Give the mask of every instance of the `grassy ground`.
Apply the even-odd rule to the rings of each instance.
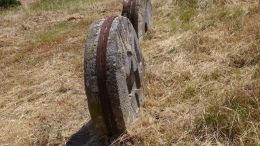
[[[260,6],[258,1],[252,0],[152,0],[154,17],[154,27],[141,44],[146,63],[146,98],[142,111],[142,117],[124,134],[111,143],[113,144],[138,145],[260,145],[260,107],[259,103],[260,87]],[[66,145],[73,135],[89,123],[90,119],[84,90],[83,73],[83,53],[87,31],[90,24],[96,20],[113,15],[120,15],[122,8],[122,0],[111,0],[107,1],[97,0],[45,0],[34,4],[27,8],[12,8],[8,10],[0,11],[0,81],[0,145]]]

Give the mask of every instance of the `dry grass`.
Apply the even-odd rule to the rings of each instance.
[[[260,6],[258,1],[248,0],[152,0],[155,24],[150,33],[141,44],[146,63],[146,100],[142,109],[142,117],[125,134],[113,141],[113,145],[119,144],[124,145],[260,145],[260,118],[259,114],[260,80]],[[113,15],[119,15],[122,8],[121,0],[103,1],[98,2],[93,0],[86,1],[78,0],[74,1],[66,0],[60,5],[61,0],[39,2],[29,8],[17,8],[0,12],[0,71],[0,113],[1,119],[0,144],[5,145],[65,145],[73,134],[79,131],[82,126],[90,121],[86,97],[84,92],[83,73],[83,49],[85,44],[86,34],[89,26],[93,21]]]

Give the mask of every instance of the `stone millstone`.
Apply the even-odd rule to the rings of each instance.
[[[143,59],[138,39],[134,29],[129,19],[120,16],[115,18],[112,23],[109,33],[107,45],[106,64],[106,73],[107,77],[106,86],[110,102],[112,109],[114,119],[110,119],[115,121],[118,132],[113,132],[109,131],[107,125],[106,127],[104,112],[102,114],[102,106],[100,100],[100,96],[97,75],[97,49],[101,28],[104,20],[97,21],[92,24],[88,32],[84,57],[84,75],[85,89],[88,100],[88,104],[91,117],[95,129],[98,134],[108,134],[108,135],[121,133],[127,129],[139,116],[139,109],[142,103],[144,97],[143,82],[144,71],[143,70]]]
[[[122,16],[128,17],[131,21],[131,14],[134,14],[134,22],[132,22],[132,23],[134,27],[136,32],[140,42],[141,41],[142,41],[144,36],[146,35],[149,29],[149,28],[153,26],[153,18],[152,5],[150,0],[128,0],[124,0],[124,6],[127,5],[128,2],[130,6],[129,11],[129,15],[124,15],[124,11],[123,9]],[[133,2],[135,1],[135,12],[132,12]]]

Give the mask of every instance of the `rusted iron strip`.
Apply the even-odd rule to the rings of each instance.
[[[135,25],[135,14],[136,0],[129,0],[128,2],[124,2],[123,7],[122,16],[124,16],[128,18],[129,18],[129,19],[134,27]]]
[[[130,10],[131,0],[130,0],[127,2],[124,1],[123,6],[123,8],[121,16],[123,16],[129,18],[130,12]]]
[[[135,21],[135,12],[136,0],[132,0],[131,11],[129,18],[134,28],[136,26]],[[137,33],[137,32],[136,31],[136,33]]]
[[[105,125],[107,129],[108,134],[110,135],[116,133],[118,133],[118,129],[115,121],[114,114],[113,114],[111,102],[109,97],[108,92],[107,85],[108,87],[107,78],[107,73],[106,61],[107,47],[109,32],[113,21],[116,17],[114,16],[112,17],[110,17],[105,20],[102,25],[98,42],[97,51],[97,63],[96,61],[97,67],[97,75],[99,99],[100,100],[101,108]]]

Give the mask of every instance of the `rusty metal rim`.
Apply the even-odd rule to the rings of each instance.
[[[135,29],[135,12],[136,0],[131,0],[133,1],[131,9],[130,18],[130,20],[132,24],[134,27]]]
[[[109,32],[112,25],[113,20],[117,17],[113,16],[108,18],[103,22],[101,29],[97,48],[97,57],[96,61],[97,67],[97,77],[99,96],[98,96],[100,101],[103,118],[108,134],[108,135],[112,135],[113,134],[118,133],[118,129],[115,120],[114,116],[110,99],[108,94],[107,83],[107,70],[106,61],[107,47]]]
[[[127,1],[129,2],[124,2],[123,5],[122,16],[124,16],[128,18],[129,18],[130,10],[131,0]]]
[[[123,7],[122,16],[124,16],[130,19],[131,22],[134,27],[135,27],[135,12],[136,0],[129,0],[128,2],[124,2]]]

